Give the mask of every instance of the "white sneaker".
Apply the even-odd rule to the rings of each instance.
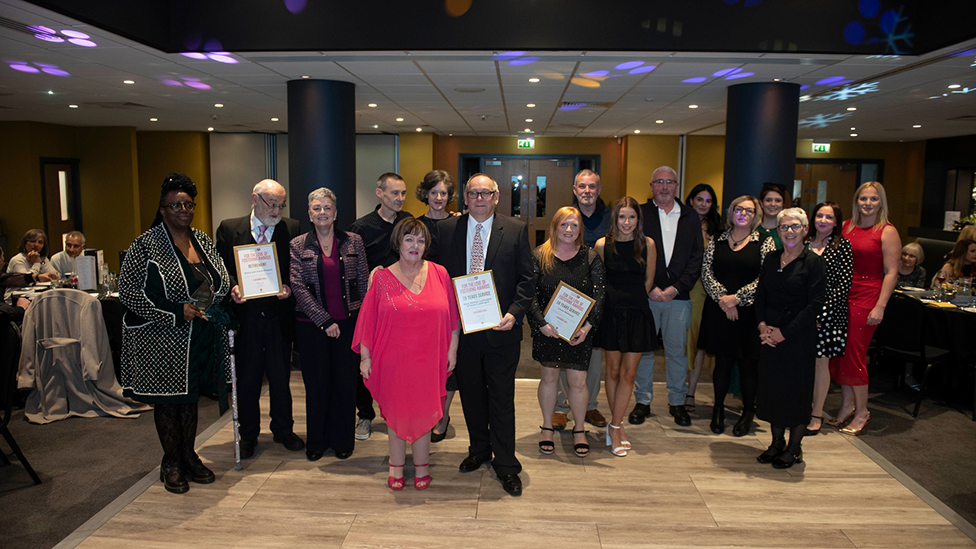
[[[371,419],[360,418],[357,422],[355,433],[355,438],[358,440],[365,440],[370,438],[371,432]]]

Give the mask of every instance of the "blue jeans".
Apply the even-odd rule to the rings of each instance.
[[[666,360],[666,380],[669,404],[675,406],[684,404],[688,388],[687,381],[688,358],[686,352],[686,339],[691,320],[691,300],[675,300],[665,303],[648,301],[656,329],[660,331],[664,345]],[[649,405],[653,399],[653,375],[654,353],[646,353],[640,359],[635,380],[634,396],[637,403]]]

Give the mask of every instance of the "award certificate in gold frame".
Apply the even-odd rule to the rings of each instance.
[[[282,291],[281,278],[277,250],[274,243],[262,243],[264,244],[240,245],[234,247],[234,255],[237,271],[237,280],[241,297],[248,299],[276,295]]]
[[[545,310],[544,317],[547,322],[555,328],[560,338],[570,341],[586,320],[588,314],[594,305],[596,301],[567,284],[560,282]]]
[[[468,334],[494,328],[501,323],[502,315],[493,278],[492,270],[456,277],[452,279],[461,320],[463,333]]]

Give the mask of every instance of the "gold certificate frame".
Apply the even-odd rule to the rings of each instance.
[[[237,279],[240,293],[242,298],[247,299],[278,295],[282,290],[281,277],[277,249],[274,243],[265,243],[261,244],[241,245],[234,247],[234,255],[237,271]]]

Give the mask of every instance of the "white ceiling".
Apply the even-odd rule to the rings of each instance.
[[[142,131],[162,130],[287,132],[287,81],[304,77],[347,81],[356,84],[356,131],[361,133],[422,131],[455,136],[514,136],[529,128],[535,136],[609,137],[631,133],[673,135],[724,135],[726,88],[733,84],[782,80],[809,86],[800,105],[800,138],[856,139],[874,141],[918,140],[976,133],[976,87],[976,50],[955,57],[952,53],[976,48],[976,39],[919,57],[894,57],[768,53],[594,52],[532,52],[510,59],[501,52],[261,52],[230,55],[237,64],[191,59],[178,54],[167,54],[22,1],[0,0],[0,17],[27,25],[43,25],[56,30],[73,29],[90,35],[97,48],[47,42],[6,27],[0,27],[0,120],[45,122],[81,126],[133,126]],[[71,76],[21,72],[9,67],[18,63],[54,65]],[[651,72],[632,74],[615,66],[634,60],[657,67]],[[196,78],[210,89],[165,85],[162,80],[191,81]],[[731,80],[712,75],[728,68],[755,75]],[[842,76],[852,83],[845,85],[817,85],[819,80]],[[850,86],[876,91],[853,95],[839,90]],[[564,103],[584,103],[574,110],[559,110]],[[593,71],[610,71],[603,77],[586,76]],[[693,77],[707,77],[700,83],[682,82]]]

